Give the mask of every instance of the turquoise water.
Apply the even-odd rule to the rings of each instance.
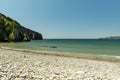
[[[33,50],[49,51],[65,52],[73,53],[77,53],[80,54],[80,53],[84,54],[88,54],[103,55],[113,55],[120,56],[120,40],[110,40],[94,39],[47,39],[43,40],[34,40],[30,42],[25,42],[9,43],[0,43],[0,45],[5,46],[19,48]]]

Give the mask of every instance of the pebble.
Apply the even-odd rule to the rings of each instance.
[[[120,67],[119,69],[120,63],[116,64],[111,62],[99,61],[93,60],[81,59],[65,57],[52,56],[48,55],[35,55],[27,52],[23,52],[10,50],[4,50],[0,48],[0,80],[120,80]]]
[[[15,80],[26,80],[23,78],[15,78]]]
[[[85,73],[82,71],[78,71],[74,74],[79,75],[80,75]]]

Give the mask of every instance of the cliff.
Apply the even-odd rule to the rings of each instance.
[[[19,42],[24,41],[37,40],[41,40],[42,39],[42,35],[39,33],[35,31],[29,30],[31,29],[26,28],[18,23],[18,22],[0,13],[0,42]]]

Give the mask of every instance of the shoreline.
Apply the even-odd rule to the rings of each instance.
[[[68,57],[82,59],[86,59],[90,60],[88,59],[93,60],[103,61],[114,62],[120,62],[120,56],[104,55],[100,55],[86,54],[81,53],[79,54],[74,53],[76,54],[74,54],[66,52],[62,52],[52,51],[45,51],[35,50],[21,49],[16,48],[6,47],[0,46],[1,49],[9,50],[18,51],[25,52],[29,52],[33,54],[47,55],[57,56]]]
[[[5,47],[0,47],[0,80],[120,80],[120,63],[118,62],[107,61],[101,60],[97,60],[77,57],[60,55],[54,53],[48,54],[48,52],[37,52],[25,50],[16,49]]]

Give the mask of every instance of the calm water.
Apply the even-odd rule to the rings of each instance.
[[[25,42],[9,43],[0,43],[0,45],[5,46],[19,48],[34,50],[50,51],[66,52],[75,53],[93,54],[97,55],[101,54],[99,55],[115,55],[120,56],[120,40],[106,40],[90,39],[48,39],[44,40],[37,40],[29,42]]]

